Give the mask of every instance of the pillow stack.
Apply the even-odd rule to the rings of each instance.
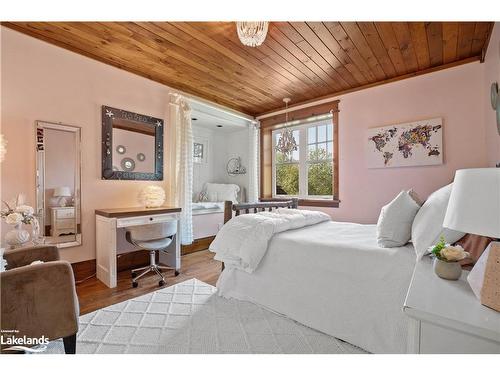
[[[420,207],[413,195],[413,193],[410,189],[409,191],[402,191],[389,203],[382,208],[377,224],[377,241],[379,246],[386,248],[403,246],[410,241],[411,237],[412,223]]]
[[[403,246],[411,240],[413,243],[416,254],[418,260],[424,256],[430,247],[436,244],[442,235],[447,243],[454,243],[462,238],[466,234],[442,227],[447,208],[452,188],[452,183],[432,193],[424,204],[420,207],[418,201],[411,190],[399,193],[397,197],[388,204],[382,208],[377,225],[377,241],[380,247],[396,247]]]
[[[426,253],[428,248],[436,244],[442,235],[447,243],[454,243],[462,238],[466,234],[461,232],[456,231],[443,227],[443,223],[452,189],[452,183],[431,194],[427,200],[423,205],[415,217],[412,227],[412,240],[418,260],[422,258]]]

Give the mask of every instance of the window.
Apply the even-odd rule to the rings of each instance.
[[[298,145],[298,150],[289,155],[282,154],[274,149],[281,134],[282,129],[277,129],[272,132],[273,174],[273,197],[297,197],[304,200],[334,200],[336,196],[334,178],[335,174],[334,149],[336,142],[332,116],[330,114],[304,120],[302,124],[289,126],[293,130],[293,134]]]

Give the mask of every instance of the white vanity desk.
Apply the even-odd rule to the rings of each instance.
[[[117,243],[123,242],[119,236],[123,236],[123,232],[119,228],[172,221],[177,221],[177,233],[167,252],[159,252],[159,259],[161,263],[174,268],[178,272],[181,266],[180,255],[180,241],[177,236],[180,232],[180,216],[181,208],[170,207],[148,208],[138,207],[134,208],[106,209],[96,210],[96,268],[97,278],[110,288],[116,287],[117,281]]]

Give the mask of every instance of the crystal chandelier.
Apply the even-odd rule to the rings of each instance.
[[[258,21],[256,22],[236,22],[236,26],[238,35],[240,40],[244,45],[252,47],[260,46],[264,41],[267,35],[268,27],[269,22],[265,21]]]
[[[293,135],[293,131],[289,128],[287,128],[288,122],[288,103],[290,102],[290,98],[284,98],[283,100],[286,105],[285,120],[285,124],[283,130],[280,135],[278,142],[275,148],[277,152],[279,152],[287,156],[290,155],[293,151],[297,151],[298,147],[295,139]]]

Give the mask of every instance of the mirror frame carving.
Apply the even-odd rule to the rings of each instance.
[[[164,122],[162,119],[123,110],[103,105],[102,110],[102,172],[101,176],[103,180],[144,180],[159,181],[163,180],[163,136]],[[113,150],[113,118],[117,118],[139,122],[155,128],[155,171],[151,173],[142,172],[114,171],[112,158]]]

